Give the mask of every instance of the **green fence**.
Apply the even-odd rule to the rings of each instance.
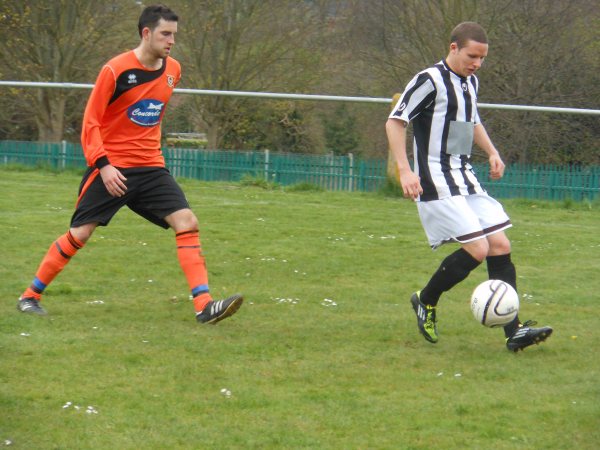
[[[284,185],[303,183],[310,183],[331,190],[348,190],[371,191],[376,190],[385,183],[386,162],[379,160],[359,160],[349,156],[284,154],[265,151],[216,151],[167,148],[163,150],[168,165],[173,175],[210,181],[236,181],[248,175]]]
[[[238,181],[245,176],[261,178],[284,185],[310,183],[329,190],[372,191],[380,189],[386,182],[387,161],[362,159],[349,156],[287,154],[264,151],[231,151],[164,148],[163,150],[168,167],[175,176],[210,181]],[[492,181],[487,178],[488,166],[483,164],[474,166],[480,179],[491,194],[498,198],[519,198],[553,200],[571,199],[576,201],[593,200],[600,195],[600,167],[559,166],[543,165],[510,165],[501,181]],[[58,143],[48,143],[13,141],[0,141],[0,163],[4,165],[12,164],[41,165],[57,169],[84,168],[86,164],[80,145],[66,142]]]

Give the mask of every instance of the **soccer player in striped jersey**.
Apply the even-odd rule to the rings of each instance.
[[[451,34],[449,52],[446,58],[433,66],[420,72],[409,82],[386,122],[386,130],[391,151],[396,162],[404,195],[416,202],[419,215],[430,245],[434,249],[448,242],[457,242],[461,247],[445,258],[424,288],[411,296],[411,303],[417,317],[418,328],[427,341],[434,343],[438,341],[436,321],[436,308],[441,295],[463,280],[485,260],[487,264],[489,278],[501,280],[516,288],[516,270],[511,258],[511,243],[504,232],[512,224],[500,203],[488,195],[479,182],[469,162],[473,142],[488,155],[491,179],[498,179],[503,176],[505,165],[481,122],[477,108],[478,79],[475,75],[488,53],[488,40],[485,30],[476,22],[463,22],[455,27]],[[507,349],[516,351],[545,340],[553,331],[551,327],[533,328],[534,322],[521,323],[518,317],[504,327]],[[413,124],[414,171],[409,165],[406,148],[406,129],[409,123]]]
[[[238,293],[224,300],[214,301],[210,293],[206,265],[201,250],[197,218],[192,211],[181,188],[166,168],[161,149],[161,135],[160,124],[170,97],[181,76],[180,64],[170,56],[177,30],[178,16],[164,5],[153,5],[143,9],[138,22],[138,29],[141,40],[137,48],[114,57],[101,70],[87,104],[83,121],[82,144],[88,167],[81,183],[75,211],[71,219],[70,229],[52,244],[42,261],[31,284],[20,297],[17,306],[21,312],[45,315],[46,311],[40,304],[42,293],[77,252],[84,246],[98,226],[106,226],[119,209],[125,206],[156,225],[174,230],[178,259],[191,291],[197,322],[214,324],[236,312],[244,300]]]

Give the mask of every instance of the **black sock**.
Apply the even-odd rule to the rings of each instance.
[[[488,256],[486,259],[489,279],[495,279],[503,281],[511,285],[517,292],[516,274],[516,270],[514,265],[511,260],[511,254],[492,256]]]
[[[516,276],[516,270],[514,265],[511,260],[511,253],[503,255],[491,256],[486,257],[489,279],[497,279],[509,284],[517,291]],[[512,336],[519,327],[520,321],[517,315],[513,321],[504,326],[504,333],[507,338]]]
[[[461,248],[446,257],[423,290],[421,291],[420,298],[423,303],[429,305],[436,306],[442,293],[449,290],[468,276],[470,272],[476,268],[481,262],[475,259],[465,250]]]

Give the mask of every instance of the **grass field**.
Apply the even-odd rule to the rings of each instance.
[[[432,346],[419,336],[408,296],[423,285],[444,256],[457,248],[449,245],[433,253],[428,247],[413,204],[405,200],[373,194],[298,191],[180,180],[201,223],[201,235],[215,297],[243,291],[247,300],[235,316],[215,326],[196,325],[187,285],[177,261],[173,235],[122,209],[108,228],[99,228],[87,245],[47,290],[43,301],[49,316],[33,317],[16,312],[15,300],[28,284],[49,244],[66,230],[75,200],[79,174],[0,170],[0,299],[0,444],[22,449],[533,449],[600,449],[600,300],[600,205],[508,201],[504,204],[515,225],[510,231],[522,303],[520,316],[556,328],[550,341],[517,354],[506,351],[502,332],[477,325],[467,305],[470,291],[487,276],[483,266],[443,298],[438,311],[440,342]]]

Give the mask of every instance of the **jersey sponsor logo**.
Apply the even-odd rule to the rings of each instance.
[[[152,99],[144,99],[129,107],[127,113],[130,120],[139,126],[150,127],[157,125],[161,119],[161,115],[164,103],[160,101]]]

